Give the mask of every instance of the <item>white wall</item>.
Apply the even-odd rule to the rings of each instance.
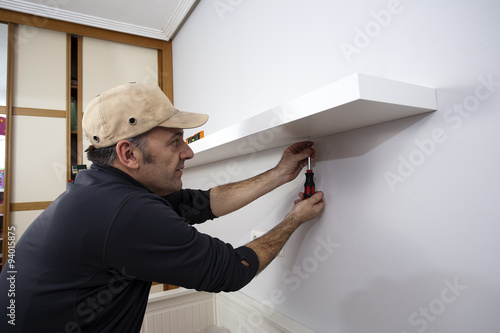
[[[500,135],[497,127],[500,122],[500,45],[498,41],[500,2],[492,0],[471,1],[389,0],[324,1],[202,0],[173,42],[175,103],[179,109],[210,113],[211,119],[204,129],[205,135],[353,73],[358,72],[437,88],[438,108],[436,112],[322,138],[316,138],[317,158],[314,168],[317,187],[325,192],[327,207],[319,219],[297,231],[285,247],[285,256],[277,259],[242,291],[249,296],[273,307],[279,312],[318,332],[492,332],[500,329],[500,272],[498,235],[500,231],[500,179],[498,172]],[[295,182],[288,184],[240,211],[199,228],[236,245],[247,243],[252,229],[268,230],[289,210],[305,179],[300,175]],[[216,182],[233,181],[256,174],[276,164],[283,149],[275,149],[252,156],[245,156],[187,170],[184,176],[185,187],[207,187]]]

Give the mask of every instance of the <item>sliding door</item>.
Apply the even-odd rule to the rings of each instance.
[[[22,25],[18,25],[15,30],[13,69],[13,113],[12,120],[11,205],[10,224],[15,227],[16,237],[19,238],[30,223],[52,201],[64,191],[66,186],[66,115],[67,111],[66,38],[65,33]]]

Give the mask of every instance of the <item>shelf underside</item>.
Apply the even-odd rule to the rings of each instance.
[[[184,164],[187,168],[227,159],[290,144],[298,141],[317,138],[359,128],[432,111],[436,109],[435,93],[433,89],[410,85],[403,83],[356,74],[332,85],[300,97],[294,100],[221,130],[191,144],[195,157]],[[398,94],[393,99],[392,94]]]

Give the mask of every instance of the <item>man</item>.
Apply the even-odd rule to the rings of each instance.
[[[101,94],[89,103],[83,119],[83,130],[92,143],[88,150],[88,157],[93,163],[90,169],[79,173],[74,182],[29,227],[16,245],[15,297],[8,297],[9,276],[5,268],[1,274],[0,307],[5,310],[14,299],[15,305],[15,326],[2,315],[0,327],[1,332],[139,332],[145,311],[152,280],[210,292],[235,291],[247,284],[274,259],[289,237],[301,224],[316,217],[323,209],[323,193],[319,192],[307,200],[298,199],[283,221],[262,237],[236,249],[220,240],[198,232],[192,225],[233,212],[296,177],[315,151],[304,142],[288,146],[276,167],[258,176],[236,183],[223,185],[207,190],[181,190],[184,162],[194,156],[183,138],[183,129],[202,126],[209,116],[177,111],[158,87],[132,83],[114,88]]]

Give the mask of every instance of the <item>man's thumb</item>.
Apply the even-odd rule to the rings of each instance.
[[[311,198],[314,202],[314,204],[318,203],[319,202],[323,199],[324,195],[325,194],[321,191],[317,191],[319,192],[314,192],[316,193],[309,198],[310,200]]]

